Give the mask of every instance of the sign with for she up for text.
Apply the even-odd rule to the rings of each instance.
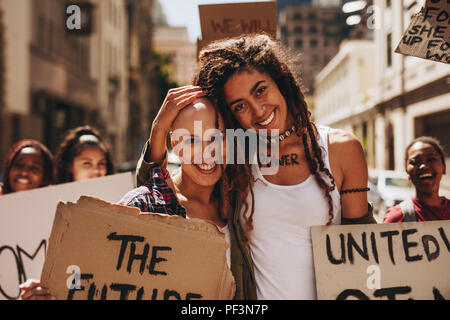
[[[414,56],[425,59],[450,64],[450,2],[447,0],[427,0],[425,5],[420,12],[413,16],[410,24],[403,36],[395,52],[407,55]]]
[[[227,246],[224,233],[214,224],[201,219],[185,219],[181,217],[155,214],[143,214],[136,208],[114,205],[95,198],[82,196],[76,203],[58,203],[41,279],[42,284],[59,300],[155,300],[232,299],[235,291],[234,279],[226,261],[226,252]]]
[[[337,300],[349,299],[372,300],[435,300],[450,299],[450,221],[416,222],[370,225],[336,226],[323,226],[311,228],[316,279],[317,295],[318,299]]]

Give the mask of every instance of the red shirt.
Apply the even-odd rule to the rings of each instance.
[[[450,202],[448,198],[442,197],[444,199],[444,203],[438,207],[432,207],[428,206],[424,203],[414,197],[412,199],[414,207],[416,214],[417,221],[423,221],[446,220],[450,220]],[[403,215],[400,206],[396,205],[388,209],[383,220],[383,223],[403,222]]]

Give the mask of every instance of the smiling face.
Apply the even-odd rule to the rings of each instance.
[[[13,192],[24,191],[40,187],[42,185],[44,177],[44,160],[40,151],[32,147],[27,147],[22,149],[13,162],[9,174],[9,183]]]
[[[263,129],[269,130],[272,129],[277,129],[282,132],[292,125],[293,121],[288,111],[286,102],[277,85],[270,76],[264,73],[252,69],[239,72],[232,75],[227,81],[224,86],[224,91],[226,103],[236,118],[244,129],[253,129],[257,131]]]
[[[225,144],[214,138],[214,132],[218,133],[218,129],[224,135],[224,124],[221,118],[214,108],[211,102],[207,99],[198,99],[191,105],[181,110],[173,125],[174,132],[179,130],[183,132],[179,137],[175,138],[174,145],[174,151],[179,149],[179,155],[182,160],[182,174],[188,177],[196,184],[202,186],[214,186],[222,176],[223,164],[217,164],[217,162],[224,163],[225,153]],[[190,150],[190,155],[183,154],[183,150]],[[195,143],[202,148],[194,148]],[[216,120],[218,120],[218,128],[216,126]],[[222,158],[218,158],[222,152]]]
[[[412,182],[415,186],[418,193],[425,193],[429,194],[434,193],[438,193],[439,189],[439,185],[443,174],[445,174],[445,164],[443,163],[440,155],[432,145],[422,142],[416,142],[408,149],[408,156],[406,164],[406,170]]]
[[[73,181],[80,181],[100,177],[105,176],[107,172],[107,162],[104,151],[100,148],[96,146],[89,146],[84,148],[80,154],[74,158],[72,163],[70,167],[70,171],[73,177]]]

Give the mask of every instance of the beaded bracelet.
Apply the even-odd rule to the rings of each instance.
[[[355,189],[341,190],[340,193],[342,195],[349,193],[363,192],[367,192],[370,191],[370,188],[362,188],[358,189]]]

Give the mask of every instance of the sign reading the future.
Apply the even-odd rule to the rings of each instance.
[[[116,205],[90,197],[82,197],[75,203],[59,203],[57,209],[40,282],[59,300],[157,300],[232,299],[235,291],[235,282],[227,263],[226,254],[227,246],[224,232],[213,223],[200,219],[187,219],[177,216],[154,214],[141,214],[140,209]]]
[[[340,226],[329,226],[311,227],[313,246],[317,293],[318,299],[358,299],[362,300],[382,299],[387,300],[404,299],[438,300],[450,298],[450,221],[435,221],[431,222],[420,222],[368,225]]]

